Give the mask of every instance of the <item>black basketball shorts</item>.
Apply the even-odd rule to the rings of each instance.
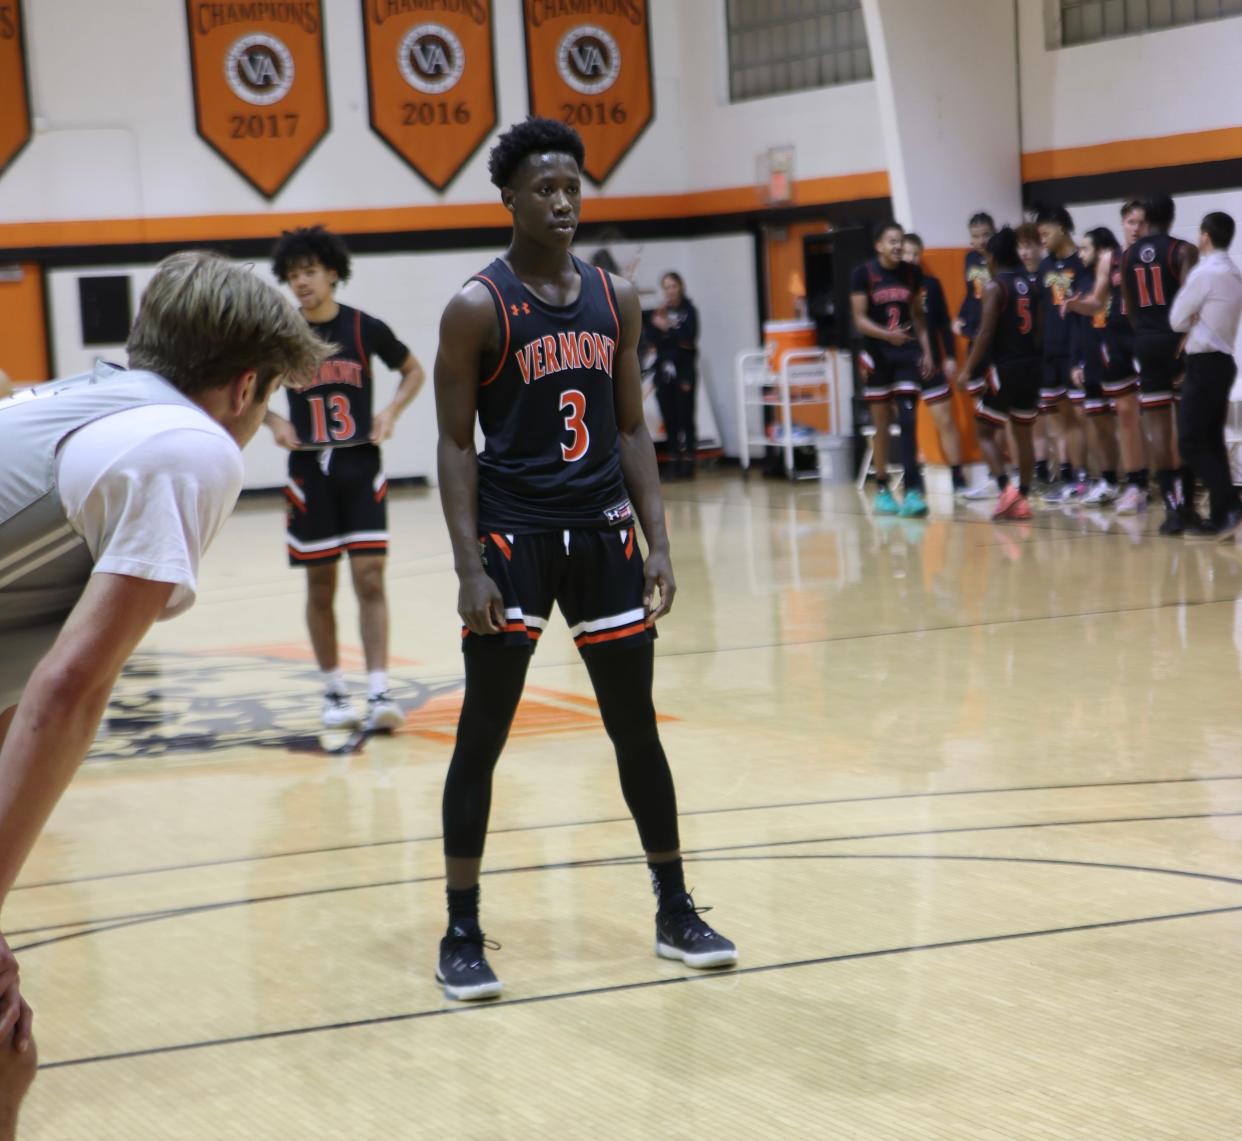
[[[380,449],[376,445],[366,444],[354,447],[295,452],[290,455],[286,492],[287,506],[287,544],[290,565],[298,566],[337,561],[345,551],[352,557],[385,554],[388,546],[386,507],[387,482],[383,472]]]
[[[897,396],[922,397],[925,403],[931,404],[950,399],[953,393],[941,369],[936,369],[929,378],[923,378],[920,369],[921,349],[916,343],[907,346],[860,350],[858,358],[863,382],[863,399],[869,402],[883,402]]]
[[[1185,371],[1185,356],[1179,352],[1183,338],[1178,333],[1148,332],[1140,331],[1135,338],[1135,357],[1139,371],[1140,408],[1147,410],[1168,407],[1173,403],[1175,389]]]
[[[490,532],[479,537],[480,552],[487,573],[502,594],[505,620],[501,636],[507,644],[534,649],[548,623],[554,603],[561,610],[580,653],[587,655],[649,643],[657,632],[646,624],[643,560],[634,528],[616,529],[576,529],[522,533]],[[463,646],[485,636],[473,634],[463,627]]]
[[[975,414],[977,419],[1002,427],[1012,420],[1018,423],[1034,423],[1038,416],[1041,397],[1041,361],[1036,358],[1015,360],[992,366],[988,372],[984,391],[977,400]]]
[[[1068,397],[1073,387],[1071,376],[1071,364],[1068,356],[1047,356],[1042,361],[1042,377],[1040,387],[1040,410],[1049,411],[1059,406],[1060,402]]]
[[[1139,386],[1133,333],[1117,328],[1110,328],[1106,330],[1102,351],[1104,369],[1101,383],[1105,396],[1115,399],[1137,391]]]

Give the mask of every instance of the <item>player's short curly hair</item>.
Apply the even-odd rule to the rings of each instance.
[[[488,167],[492,183],[499,188],[507,187],[520,163],[530,154],[547,153],[569,154],[581,169],[586,150],[581,138],[576,130],[558,121],[529,115],[525,121],[516,124],[501,134],[489,154]]]
[[[285,283],[292,268],[305,263],[317,261],[327,268],[335,271],[341,283],[349,280],[351,269],[351,257],[344,240],[319,225],[283,231],[272,252],[274,274],[280,282]]]

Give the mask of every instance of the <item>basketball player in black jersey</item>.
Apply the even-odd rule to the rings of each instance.
[[[1093,318],[1106,313],[1103,340],[1103,369],[1101,387],[1116,413],[1116,425],[1121,465],[1126,473],[1126,486],[1116,504],[1115,511],[1122,515],[1134,515],[1146,510],[1148,474],[1144,458],[1145,449],[1139,411],[1138,381],[1134,359],[1134,332],[1125,309],[1122,281],[1122,258],[1124,251],[1145,233],[1145,217],[1142,203],[1132,199],[1121,206],[1122,248],[1102,248],[1096,258],[1094,285],[1090,292],[1081,293],[1066,304],[1069,311]]]
[[[1173,413],[1174,391],[1184,371],[1181,336],[1170,328],[1168,313],[1179,286],[1199,258],[1197,248],[1168,234],[1176,212],[1171,197],[1159,194],[1145,204],[1147,234],[1128,248],[1123,257],[1122,287],[1127,315],[1135,331],[1134,350],[1139,370],[1140,398],[1150,466],[1154,467],[1167,514],[1159,532],[1175,536],[1198,524],[1193,501],[1193,477],[1187,468],[1182,470],[1182,487],[1178,486]]]
[[[891,219],[876,226],[873,231],[876,256],[852,270],[850,292],[854,328],[862,343],[858,354],[864,398],[870,408],[875,430],[873,441],[877,491],[873,507],[877,514],[922,517],[928,513],[918,461],[916,399],[921,392],[928,401],[947,401],[951,394],[943,378],[936,378],[921,296],[923,282],[921,269],[902,260],[903,227]],[[900,426],[905,495],[900,507],[889,489],[888,462],[889,429],[894,402]]]
[[[1042,367],[1037,297],[1038,287],[1019,259],[1017,235],[1008,226],[989,238],[986,249],[991,279],[984,289],[980,326],[962,370],[964,376],[973,376],[989,363],[986,388],[976,404],[978,438],[984,457],[1001,493],[993,518],[1030,519],[1031,513],[1028,498],[1034,470],[1032,427],[1038,418]],[[1015,489],[1010,482],[1001,451],[999,434],[1008,424],[1012,430],[1019,466],[1019,485]]]
[[[1118,444],[1113,405],[1103,387],[1106,353],[1107,307],[1103,306],[1086,311],[1077,306],[1081,299],[1093,297],[1100,265],[1120,250],[1117,239],[1107,227],[1096,227],[1084,234],[1079,244],[1079,254],[1086,272],[1078,285],[1079,291],[1065,301],[1064,307],[1070,321],[1072,380],[1084,396],[1082,408],[1086,423],[1088,451],[1099,477],[1081,498],[1082,505],[1096,507],[1110,504],[1117,499]]]
[[[1088,278],[1073,237],[1074,224],[1070,215],[1063,207],[1049,207],[1038,212],[1036,223],[1045,254],[1039,268],[1039,295],[1042,313],[1043,377],[1041,388],[1041,409],[1055,426],[1056,440],[1060,454],[1060,485],[1045,492],[1045,502],[1065,504],[1080,500],[1086,492],[1085,433],[1078,409],[1085,395],[1071,377],[1069,317],[1064,311],[1064,303],[1074,293],[1082,291],[1082,285]]]
[[[961,464],[962,452],[960,435],[954,415],[952,393],[957,367],[954,335],[943,287],[938,279],[924,270],[922,263],[924,244],[919,234],[908,232],[903,236],[902,255],[904,261],[919,268],[923,275],[922,305],[935,367],[934,384],[924,390],[924,400],[936,426],[942,449],[950,467],[951,482],[955,497],[965,492],[966,483]]]
[[[658,735],[652,695],[655,622],[670,611],[675,588],[654,449],[644,421],[637,349],[642,321],[638,294],[629,281],[583,263],[569,252],[579,219],[583,146],[578,133],[554,120],[530,118],[502,133],[489,158],[490,175],[514,221],[509,249],[463,287],[443,312],[435,371],[441,495],[458,575],[466,680],[456,745],[444,788],[443,815],[449,919],[436,973],[450,999],[482,999],[500,994],[501,984],[486,961],[478,918],[480,870],[490,807],[492,777],[521,695],[530,657],[556,603],[566,618],[591,678],[606,729],[615,747],[623,794],[636,822],[657,897],[656,953],[694,967],[732,966],[737,949],[702,920],[684,884],[673,779]],[[640,524],[648,549],[645,566],[635,531]],[[476,417],[486,443],[475,452]]]
[[[398,417],[424,384],[424,369],[382,321],[335,301],[335,286],[350,279],[350,255],[342,239],[318,226],[284,232],[273,251],[274,276],[290,287],[313,331],[340,350],[320,367],[317,378],[301,392],[289,392],[290,421],[270,411],[266,421],[279,445],[291,451],[286,489],[289,565],[306,567],[308,588],[306,614],[313,651],[325,682],[321,721],[329,729],[359,724],[360,718],[349,698],[339,658],[334,604],[339,559],[347,552],[360,614],[360,630],[368,679],[366,730],[391,731],[401,725],[404,714],[388,694],[388,612],[384,578],[387,547],[386,484],[379,445],[391,436]],[[401,380],[391,404],[373,416],[372,355],[400,372]]]

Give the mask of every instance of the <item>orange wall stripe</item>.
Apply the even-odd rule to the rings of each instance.
[[[499,202],[487,203],[288,213],[265,213],[118,219],[0,223],[0,248],[112,245],[275,238],[282,229],[319,222],[341,233],[377,233],[491,227],[508,228],[511,217]],[[583,222],[620,222],[633,220],[707,216],[757,210],[764,207],[757,187],[737,187],[692,194],[586,198],[583,204]],[[890,195],[887,172],[877,172],[802,180],[794,184],[794,205],[821,205]]]
[[[1029,182],[1146,168],[1175,166],[1242,158],[1242,127],[1237,127],[1191,133],[1116,141],[1086,146],[1032,152],[1023,154],[1021,164],[1023,182]]]

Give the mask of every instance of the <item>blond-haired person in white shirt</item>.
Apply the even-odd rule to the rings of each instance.
[[[1238,371],[1233,354],[1242,312],[1242,274],[1227,252],[1235,233],[1234,219],[1224,212],[1211,212],[1203,218],[1199,237],[1200,261],[1190,272],[1174,299],[1169,316],[1171,329],[1186,333],[1187,371],[1182,393],[1179,417],[1180,446],[1184,460],[1210,492],[1210,518],[1186,536],[1230,541],[1242,526],[1242,500],[1234,486],[1224,435],[1231,390]]]

